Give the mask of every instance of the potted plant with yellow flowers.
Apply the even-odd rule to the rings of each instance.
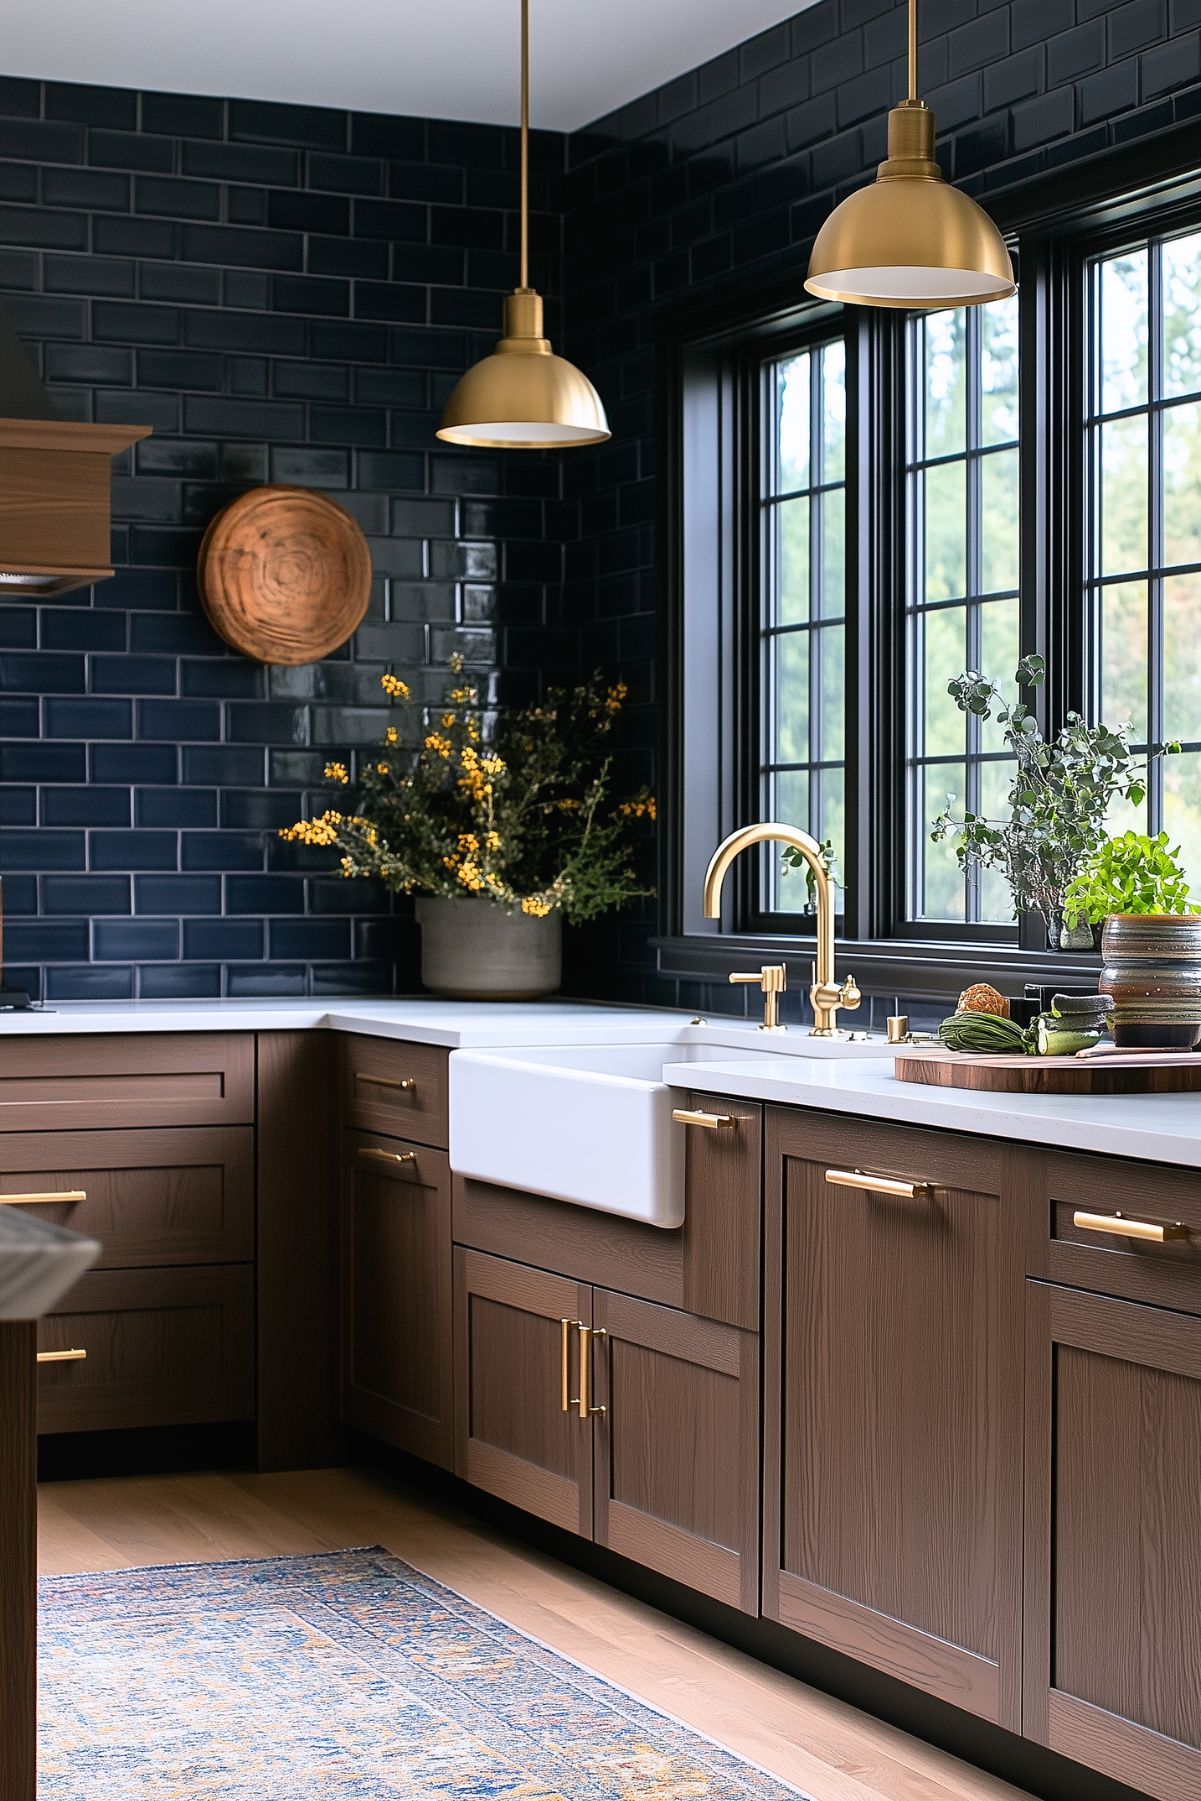
[[[561,922],[582,923],[651,891],[639,882],[634,863],[637,827],[656,818],[655,800],[645,788],[627,796],[617,793],[608,739],[628,693],[624,682],[608,683],[598,674],[575,688],[553,688],[541,705],[500,712],[484,711],[478,690],[455,657],[441,704],[425,713],[401,677],[385,673],[381,685],[404,717],[387,729],[379,749],[360,759],[354,810],[332,808],[281,831],[286,841],[335,850],[345,878],[377,877],[391,892],[414,896],[422,938],[422,981],[433,992],[461,998],[528,999],[556,991],[561,977]],[[347,762],[327,763],[325,777],[344,789],[353,783]]]

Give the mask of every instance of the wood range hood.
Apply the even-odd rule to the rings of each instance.
[[[151,427],[66,421],[55,417],[46,391],[5,315],[0,311],[0,593],[44,598],[111,577],[110,518],[111,458],[151,433]]]

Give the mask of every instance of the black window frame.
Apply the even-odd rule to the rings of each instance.
[[[758,619],[748,530],[753,412],[747,401],[746,367],[809,331],[827,336],[839,309],[807,302],[798,275],[675,314],[659,324],[660,426],[666,451],[661,523],[666,589],[661,645],[666,692],[659,965],[667,973],[720,979],[735,961],[785,961],[798,982],[808,974],[814,940],[795,915],[767,915],[755,907],[753,858],[740,860],[720,923],[700,919],[699,877],[709,853],[728,829],[760,816],[747,784],[759,775],[747,704],[747,624]],[[1039,921],[1025,919],[1003,939],[995,928],[906,921],[903,831],[906,785],[904,611],[895,601],[904,590],[904,314],[848,307],[848,465],[852,439],[872,447],[847,485],[847,708],[848,826],[839,958],[869,992],[944,997],[960,976],[984,976],[1006,985],[1080,978],[1090,959],[1047,950]],[[1086,709],[1089,649],[1085,621],[1083,418],[1085,267],[1107,245],[1201,224],[1201,160],[1192,128],[1180,128],[1133,149],[1124,149],[988,197],[985,203],[1020,255],[1020,608],[1022,649],[1045,657],[1049,678],[1036,703],[1042,728],[1054,733],[1068,711]],[[708,771],[702,741],[683,719],[689,670],[714,672],[713,642],[693,605],[697,557],[688,515],[696,501],[716,511],[723,551],[713,599],[720,630],[718,724]],[[720,479],[698,490],[683,446],[702,439],[688,408],[706,382],[721,388]]]

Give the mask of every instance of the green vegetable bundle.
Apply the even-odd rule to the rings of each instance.
[[[943,1021],[939,1028],[939,1039],[950,1050],[977,1054],[1059,1056],[1093,1048],[1101,1039],[1097,1030],[1081,1030],[1053,1013],[1040,1015],[1028,1029],[1006,1016],[963,1010]]]

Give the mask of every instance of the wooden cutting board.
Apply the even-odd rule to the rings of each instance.
[[[370,551],[359,525],[338,505],[321,493],[294,487],[265,486],[243,494],[215,517],[204,534],[196,574],[202,603],[213,627],[230,646],[264,664],[299,665],[318,661],[343,645],[360,625],[370,600],[372,569]]]
[[[988,1055],[953,1052],[940,1047],[907,1050],[894,1058],[897,1078],[914,1083],[987,1092],[1065,1095],[1193,1092],[1201,1089],[1201,1052],[1130,1052],[1111,1047],[1059,1058],[1040,1058],[1022,1055]]]

